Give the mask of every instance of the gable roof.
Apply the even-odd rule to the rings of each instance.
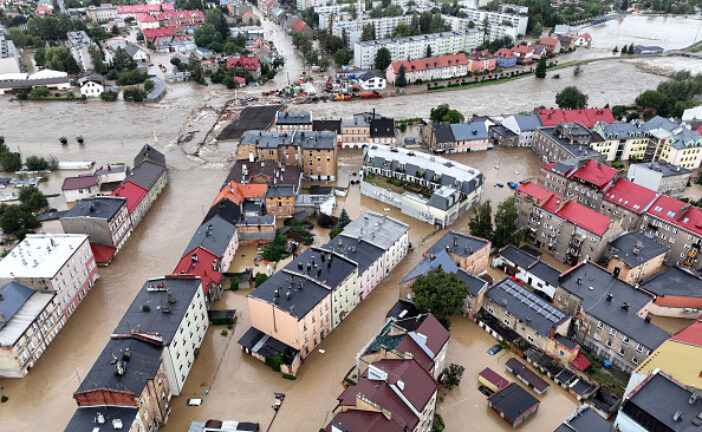
[[[225,199],[233,202],[239,205],[246,199],[264,199],[268,186],[267,184],[256,184],[250,183],[245,185],[232,181],[231,181],[222,188],[216,197],[212,206],[213,207],[222,200]]]
[[[203,247],[199,245],[182,256],[173,273],[176,275],[187,275],[196,276],[201,280],[204,293],[207,294],[211,284],[219,284],[224,276],[217,270],[221,256],[216,255]],[[217,246],[212,242],[207,244],[212,247],[217,247],[225,238],[219,240]]]
[[[153,163],[147,160],[143,160],[139,165],[135,167],[127,177],[126,181],[130,181],[150,191],[162,175],[167,170],[164,166]]]
[[[572,199],[563,204],[561,201],[564,199],[557,196],[552,196],[543,206],[544,209],[551,212],[556,215],[563,218],[580,227],[597,235],[602,236],[608,230],[611,219],[608,217],[578,203]]]
[[[649,189],[627,180],[623,178],[618,178],[612,186],[605,191],[603,199],[623,207],[638,214],[642,213],[648,209],[656,198],[658,193]]]
[[[382,257],[384,252],[381,248],[370,243],[362,239],[355,239],[341,235],[338,235],[323,246],[321,249],[333,251],[339,254],[344,255],[358,264],[358,269],[359,277],[370,267],[378,261]]]
[[[574,172],[571,177],[575,179],[580,179],[586,182],[594,185],[601,189],[612,181],[617,176],[617,170],[605,164],[600,163],[597,161],[590,159],[581,167]]]
[[[182,256],[187,255],[197,247],[201,247],[220,258],[223,257],[233,236],[236,235],[236,229],[235,222],[231,222],[226,220],[219,215],[215,215],[200,225],[197,229],[186,248]]]
[[[203,220],[203,224],[215,217],[218,217],[230,223],[235,224],[239,221],[241,214],[241,207],[237,204],[227,199],[223,199],[211,207],[208,211]]]
[[[611,123],[615,121],[613,114],[609,108],[590,108],[571,110],[564,110],[559,108],[545,109],[538,108],[537,112],[541,121],[544,126],[554,126],[558,123],[568,123],[575,122],[580,123],[589,128],[591,128],[598,122],[602,121],[606,123]]]
[[[6,325],[36,291],[18,283],[13,281],[0,288],[0,315],[3,319],[0,322],[0,330],[4,329]]]
[[[636,267],[670,250],[670,248],[654,240],[652,236],[637,232],[626,233],[610,241],[609,245],[615,249],[612,256],[620,259],[631,268]]]
[[[451,128],[455,141],[483,140],[488,138],[487,127],[486,129],[484,121],[475,121],[468,123],[463,123],[451,124]]]
[[[260,67],[260,62],[259,58],[255,57],[234,57],[232,58],[228,58],[226,64],[226,68],[238,68],[249,71],[257,71]]]
[[[118,197],[112,197],[98,196],[94,197],[84,198],[80,200],[70,209],[62,213],[61,217],[86,217],[103,218],[109,220],[126,204],[126,199]]]
[[[69,177],[65,178],[61,189],[62,191],[69,190],[85,189],[89,188],[93,186],[97,186],[98,182],[97,176],[91,175],[84,175],[86,176]]]
[[[318,304],[330,295],[330,291],[326,288],[310,278],[297,276],[293,275],[294,289],[288,291],[292,294],[288,297],[286,292],[281,292],[280,287],[287,287],[290,285],[291,277],[284,269],[275,273],[261,285],[253,290],[248,296],[270,304],[274,307],[289,314],[299,320],[303,318]],[[302,289],[298,289],[301,284]]]
[[[130,214],[134,211],[148,193],[147,189],[130,180],[127,180],[114,189],[110,195],[116,197],[121,197],[126,199],[127,207]]]
[[[150,145],[146,144],[140,150],[135,157],[133,163],[134,167],[136,167],[147,161],[161,166],[165,168],[167,166],[166,162],[166,158],[164,154],[160,152]]]
[[[401,66],[404,66],[406,72],[412,72],[436,69],[439,68],[452,67],[462,65],[469,65],[470,61],[465,53],[460,53],[456,54],[452,54],[416,59],[408,61],[396,61],[391,63],[389,67],[395,72],[399,72]]]
[[[530,393],[517,384],[513,382],[489,396],[488,399],[499,412],[504,414],[508,418],[514,421],[526,412],[534,407],[540,404],[539,400]]]

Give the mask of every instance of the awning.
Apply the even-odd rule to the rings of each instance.
[[[581,371],[585,371],[586,368],[591,365],[591,362],[581,353],[579,353],[576,357],[570,364],[574,367]]]

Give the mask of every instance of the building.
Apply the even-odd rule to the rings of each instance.
[[[299,194],[302,176],[301,169],[297,166],[268,161],[264,159],[255,162],[239,159],[232,166],[225,182],[226,185],[233,181],[237,183],[244,184],[250,183],[255,184],[262,184],[292,187],[294,193]]]
[[[144,50],[137,45],[130,43],[126,43],[123,48],[124,50],[133,60],[139,64],[150,63],[150,55]]]
[[[109,21],[117,18],[117,7],[115,6],[104,4],[106,5],[97,6],[91,5],[86,8],[86,17],[97,23],[101,23]]]
[[[171,27],[175,28],[176,32],[185,32],[189,33],[194,31],[205,23],[203,12],[199,10],[180,10],[178,11],[170,11],[162,12],[156,15],[156,19],[160,27]]]
[[[21,72],[20,63],[20,54],[17,50],[13,42],[7,37],[5,33],[0,32],[0,74],[16,74]]]
[[[426,57],[427,47],[431,47],[431,52],[438,55],[455,54],[461,51],[470,52],[477,48],[483,42],[483,34],[475,28],[463,31],[437,33],[400,38],[363,41],[354,44],[354,66],[361,69],[374,69],[376,52],[381,48],[386,48],[391,52],[391,61],[412,60]]]
[[[488,406],[496,412],[513,427],[517,427],[537,412],[540,404],[539,400],[533,396],[516,383],[512,383],[488,397]]]
[[[214,419],[212,419],[205,421],[193,421],[189,427],[187,432],[259,432],[259,424],[250,422],[242,422],[227,420],[222,421]]]
[[[64,325],[66,320],[55,293],[34,290],[16,282],[10,282],[0,288],[0,315],[2,319],[0,323],[0,377],[9,378],[20,378],[26,376],[29,370],[33,366]]]
[[[98,278],[97,266],[86,235],[82,234],[28,234],[0,263],[0,283],[7,284],[13,281],[41,292],[54,293],[62,314],[68,319],[82,301],[93,286]]]
[[[29,92],[36,87],[46,87],[51,90],[64,91],[70,90],[71,86],[71,81],[66,72],[62,72],[45,69],[31,74],[23,73],[8,75],[9,79],[0,81],[0,95],[10,93]]]
[[[84,95],[87,97],[100,97],[105,90],[105,87],[103,77],[100,75],[91,75],[93,76],[83,77],[77,80],[80,87],[81,96]]]
[[[625,123],[617,121],[611,123],[603,122],[599,122],[593,127],[593,131],[597,132],[603,140],[593,144],[593,148],[600,153],[605,155],[607,161],[617,161],[634,159],[639,160],[644,158],[649,143],[648,132],[644,129],[642,124],[637,122]]]
[[[627,232],[610,240],[604,256],[604,261],[607,266],[607,270],[616,274],[619,279],[629,284],[634,285],[662,270],[669,248],[657,242],[650,236],[635,232]]]
[[[70,177],[65,178],[61,190],[67,203],[72,203],[84,198],[95,196],[100,194],[100,188],[98,182],[98,177],[93,175],[84,175],[86,176]]]
[[[75,412],[65,429],[64,432],[79,432],[93,428],[104,426],[106,424],[110,425],[113,429],[117,430],[120,428],[126,431],[133,432],[146,429],[143,424],[137,408],[132,406],[127,407],[109,406],[100,406],[96,407],[90,406],[79,407]]]
[[[150,207],[150,202],[147,196],[149,191],[145,188],[130,180],[127,180],[115,188],[110,195],[114,197],[120,197],[125,199],[130,220],[133,230],[135,228],[146,214]]]
[[[389,83],[394,85],[402,67],[408,84],[426,82],[434,80],[448,79],[466,76],[470,70],[471,61],[464,52],[455,54],[449,54],[430,57],[419,58],[412,60],[400,60],[392,62],[385,71],[386,77]]]
[[[543,126],[550,127],[554,126],[559,123],[572,123],[577,122],[587,128],[593,128],[599,122],[612,123],[616,120],[609,108],[590,108],[567,110],[556,108],[545,109],[539,108],[537,112]]]
[[[551,54],[556,54],[560,52],[562,47],[559,37],[545,37],[540,40],[539,44],[545,46],[548,53]]]
[[[422,129],[422,139],[432,152],[439,153],[448,153],[463,152],[487,150],[490,143],[490,138],[488,135],[488,122],[484,120],[478,119],[465,123],[457,123],[453,124],[445,123],[432,123]]]
[[[623,432],[655,431],[662,430],[676,432],[692,431],[697,428],[696,419],[702,406],[702,402],[699,397],[699,389],[693,388],[680,383],[662,371],[655,371],[638,386],[627,393],[614,422],[614,427]]]
[[[72,31],[67,33],[67,45],[70,51],[77,63],[83,71],[88,71],[94,69],[89,51],[89,48],[96,45],[90,38],[85,31],[80,31]]]
[[[602,359],[611,361],[614,366],[628,372],[633,370],[669,337],[668,333],[650,322],[648,315],[654,297],[618,279],[605,269],[588,261],[584,261],[560,276],[559,283],[554,299],[554,304],[563,311],[574,316],[573,337],[580,345],[588,348]]]
[[[622,220],[623,228],[630,231],[635,230],[644,231],[641,227],[641,220],[652,204],[656,199],[658,195],[656,192],[638,185],[622,178],[616,179],[611,187],[606,188],[603,198],[600,204],[600,209],[603,213]],[[662,242],[665,239],[661,238],[656,241]],[[672,258],[669,253],[669,261]]]
[[[370,144],[393,145],[396,143],[395,128],[394,119],[376,116],[372,116],[369,122],[369,138]]]
[[[557,161],[561,161],[574,158],[594,159],[604,161],[605,157],[596,150],[591,148],[592,138],[592,134],[589,129],[578,123],[560,123],[553,127],[542,127],[537,129],[534,134],[533,150],[536,155],[546,162]]]
[[[517,145],[520,147],[531,147],[534,142],[534,135],[536,130],[542,127],[542,124],[538,115],[534,114],[518,114],[507,117],[502,123],[502,126],[519,136]]]
[[[136,156],[134,160],[134,165],[126,180],[134,183],[144,188],[148,191],[146,198],[148,202],[148,207],[151,207],[168,183],[168,171],[165,156],[149,145],[145,145]]]
[[[383,280],[386,275],[385,268],[385,256],[386,250],[364,239],[351,237],[344,235],[342,230],[342,233],[323,246],[323,248],[344,256],[357,263],[358,267],[358,300],[361,301]]]
[[[489,260],[491,245],[491,241],[460,232],[452,230],[448,232],[427,249],[423,255],[425,257],[437,256],[440,252],[445,251],[448,253],[452,261],[459,267],[474,275],[481,275],[487,273],[489,265]]]
[[[435,224],[445,227],[457,219],[459,215],[468,210],[475,202],[479,201],[482,190],[483,175],[477,170],[444,158],[410,150],[379,145],[373,145],[365,151],[363,166],[364,180],[361,184],[361,193],[401,209],[403,213],[430,224]],[[383,181],[387,178],[398,180],[410,186],[418,192],[400,192],[369,181],[376,178]]]
[[[287,186],[269,185],[266,192],[265,198],[266,214],[281,217],[291,217],[295,212],[295,194],[292,186]]]
[[[112,249],[112,255],[123,246],[133,230],[125,198],[115,197],[98,196],[79,200],[70,210],[62,212],[58,215],[64,233],[87,234],[91,244],[96,244],[106,246]]]
[[[369,91],[373,90],[377,91],[385,89],[387,85],[387,81],[385,77],[377,74],[373,72],[367,72],[357,77],[357,79],[359,86],[362,90]]]
[[[284,110],[276,112],[276,119],[274,129],[276,131],[311,131],[312,127],[311,112],[300,112]]]
[[[590,159],[569,159],[558,162],[552,162],[541,166],[538,183],[542,186],[560,195],[567,197],[576,196],[579,203],[595,210],[603,210],[606,206],[602,208],[603,200],[607,194],[605,192],[619,181],[621,174],[615,169],[598,161]]]
[[[681,197],[690,179],[692,171],[684,168],[678,165],[674,165],[658,160],[660,161],[635,164],[631,164],[627,173],[627,179],[639,185],[675,198]]]
[[[517,57],[511,49],[507,48],[501,48],[495,52],[494,55],[496,59],[497,66],[503,68],[508,68],[516,66],[517,62]]]
[[[561,272],[548,264],[542,261],[540,255],[536,256],[522,249],[517,248],[512,245],[508,245],[499,250],[498,257],[493,261],[493,265],[500,267],[507,275],[511,276],[533,288],[537,293],[541,294],[550,300],[552,300],[558,284],[558,279]]]
[[[696,318],[702,315],[702,278],[688,270],[677,267],[671,267],[640,282],[641,289],[655,296],[654,301],[649,310],[653,315],[681,318]]]
[[[517,379],[533,389],[534,392],[540,395],[546,392],[549,387],[548,383],[539,377],[538,374],[529,369],[525,364],[513,357],[507,360],[505,366],[506,370],[513,374]]]
[[[574,412],[567,417],[564,421],[554,432],[612,432],[612,425],[598,414],[587,404],[582,404]]]
[[[370,145],[370,123],[372,119],[381,118],[381,116],[374,113],[358,113],[353,115],[353,119],[348,121],[342,121],[340,126],[341,132],[341,146],[344,148],[351,148],[355,149],[359,148],[363,148]]]
[[[519,213],[518,226],[527,229],[527,240],[538,248],[544,248],[558,260],[574,265],[583,259],[599,260],[604,254],[608,241],[623,231],[620,220],[614,220],[580,204],[573,197],[565,198],[530,182],[526,182],[518,186],[515,192],[517,209]]]

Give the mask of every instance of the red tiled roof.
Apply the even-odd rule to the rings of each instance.
[[[578,353],[576,357],[570,364],[576,368],[581,371],[585,371],[586,368],[591,365],[591,363],[582,353]]]
[[[350,386],[344,390],[338,398],[339,406],[344,406],[355,407],[358,393],[362,395],[366,398],[381,405],[385,409],[392,413],[391,417],[387,423],[388,428],[376,429],[349,429],[355,432],[394,430],[404,431],[413,430],[418,423],[418,419],[404,401],[402,401],[386,382],[381,381],[369,380],[366,378],[362,378],[354,385]]]
[[[603,198],[608,201],[624,207],[636,213],[641,214],[651,202],[655,199],[657,192],[631,182],[625,179],[621,178],[615,182],[613,186],[606,191]]]
[[[248,17],[252,15],[252,13],[251,12],[247,12],[242,15],[241,19],[244,20]]]
[[[234,181],[231,181],[222,188],[213,202],[212,207],[223,199],[226,199],[240,205],[245,198],[265,198],[267,190],[267,184],[255,184],[251,183],[246,185],[243,185]]]
[[[700,347],[702,347],[702,318],[699,318],[698,320],[692,323],[678,332],[671,336],[671,340],[677,341],[683,343]]]
[[[526,182],[519,185],[516,190],[533,197],[540,201],[548,198],[552,196],[556,196],[560,199],[561,197],[553,192],[534,183],[530,182]]]
[[[538,114],[544,126],[553,126],[558,123],[577,122],[591,129],[597,122],[602,121],[607,123],[611,123],[615,121],[610,108],[591,108],[572,110],[565,110],[558,108],[552,109],[538,109]]]
[[[237,83],[241,85],[245,85],[246,83],[246,79],[242,77],[235,77],[237,76],[233,77],[233,80]]]
[[[173,273],[177,275],[183,274],[199,276],[202,280],[203,289],[205,295],[207,294],[211,283],[220,283],[222,279],[222,274],[213,268],[213,264],[220,261],[217,256],[203,248],[199,246],[183,256],[177,266]],[[197,260],[192,260],[194,255]]]
[[[401,389],[403,394],[420,413],[430,400],[437,388],[437,384],[432,375],[425,370],[415,360],[389,359],[384,359],[372,363],[372,365],[388,373],[388,383],[395,384],[399,381],[404,382],[404,389]]]
[[[90,246],[94,256],[97,263],[102,264],[109,263],[116,252],[116,248],[104,245],[97,244],[91,242]]]
[[[513,52],[521,54],[525,54],[532,53],[535,51],[535,47],[533,46],[517,45],[512,48]]]
[[[426,336],[426,345],[436,356],[448,341],[450,336],[449,332],[438,320],[433,314],[428,314],[420,326],[417,328],[416,333]]]
[[[302,31],[305,27],[306,29],[307,25],[306,22],[302,20],[298,20],[293,27],[293,31]]]
[[[161,5],[157,4],[140,4],[138,5],[120,5],[116,6],[118,14],[126,14],[149,13],[156,13],[161,11],[161,6],[166,6],[166,4]]]
[[[390,68],[397,73],[402,65],[404,66],[406,71],[410,72],[442,68],[459,65],[467,65],[471,62],[463,52],[458,54],[453,54],[423,58],[407,61],[400,61],[392,62],[389,67]]]
[[[140,13],[136,14],[136,18],[137,22],[155,22],[158,20],[151,15],[147,13],[143,13]]]
[[[97,176],[87,175],[85,176],[69,177],[64,179],[64,181],[61,190],[72,190],[88,188],[97,185]]]
[[[260,66],[260,62],[258,58],[252,57],[236,57],[227,59],[226,68],[240,68],[244,70],[253,71],[258,70]]]
[[[430,371],[434,365],[434,361],[411,337],[406,335],[402,340],[395,348],[396,351],[400,353],[410,353],[413,355],[413,359],[417,361],[426,371]]]
[[[175,5],[172,3],[162,3],[161,6],[161,10],[165,12],[170,11],[175,11]]]
[[[561,202],[562,198],[554,194],[543,206],[544,209],[558,216],[567,220],[575,225],[600,236],[604,234],[607,230],[612,219],[580,204],[573,200],[571,200],[561,206]]]
[[[592,160],[588,160],[585,164],[572,175],[572,177],[584,180],[601,188],[605,186],[614,179],[617,173],[617,170],[605,164],[598,163],[597,161]]]
[[[122,197],[126,199],[128,211],[131,214],[147,194],[148,190],[141,186],[131,181],[125,181],[112,191],[111,196],[118,197]]]
[[[353,410],[338,412],[333,419],[333,422],[341,426],[346,430],[356,432],[405,432],[406,430],[401,427],[391,419],[386,418],[384,414],[380,412],[376,412]],[[324,430],[324,432],[332,432],[332,427],[330,423]]]
[[[507,58],[511,58],[515,57],[514,52],[511,50],[507,48],[501,48],[494,53],[495,57]]]
[[[488,367],[487,367],[480,372],[479,371],[479,376],[483,377],[498,388],[498,390],[503,388],[509,385],[510,381],[506,379]]]
[[[158,28],[148,28],[143,30],[144,38],[148,40],[152,40],[158,37],[172,37],[175,33],[175,29],[172,27],[160,27]]]
[[[677,226],[702,236],[702,210],[689,204],[683,202],[670,197],[666,195],[660,195],[652,205],[648,209],[646,213],[657,217],[672,223]]]
[[[544,45],[552,47],[556,45],[559,41],[557,38],[553,37],[545,37],[541,39],[539,43],[542,45]]]
[[[197,18],[204,19],[202,11],[198,10],[185,10],[183,11],[169,11],[160,13],[156,16],[158,20],[180,19],[189,18]]]

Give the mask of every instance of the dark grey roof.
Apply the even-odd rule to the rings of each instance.
[[[509,129],[502,125],[491,125],[487,130],[492,131],[496,134],[504,138],[514,137],[518,136],[517,134]]]
[[[338,235],[333,239],[322,247],[323,249],[332,250],[338,253],[346,256],[358,264],[358,270],[359,276],[363,273],[383,255],[384,250],[364,240],[347,237],[342,235]]]
[[[424,254],[430,254],[437,255],[442,251],[446,250],[457,255],[464,256],[470,256],[482,247],[486,246],[489,242],[484,239],[455,231],[450,231],[445,234],[430,247]]]
[[[571,144],[569,139],[559,137],[555,131],[555,127],[543,127],[538,129],[540,131],[563,149],[574,157],[579,157],[590,156],[594,157],[600,155],[600,153],[593,149],[588,145],[575,143]],[[577,130],[573,131],[577,133]]]
[[[515,120],[519,127],[521,131],[533,131],[541,127],[542,123],[538,114],[533,113],[529,114],[520,114],[514,115]]]
[[[691,405],[690,400],[693,392],[662,373],[658,373],[652,376],[635,390],[629,399],[623,403],[621,411],[640,425],[646,430],[655,431],[678,432],[690,432],[697,431],[701,428],[691,422],[702,410],[702,398],[697,398]],[[672,418],[680,411],[681,417],[677,422]]]
[[[131,57],[133,58],[136,53],[140,51],[139,47],[131,43],[126,43],[122,49]]]
[[[449,143],[455,141],[450,123],[442,122],[438,122],[436,123],[432,123],[431,127],[432,127],[435,137],[437,143]]]
[[[558,282],[561,271],[557,269],[542,261],[539,261],[531,267],[528,271],[549,284],[554,287],[558,285]]]
[[[373,78],[380,78],[385,79],[385,77],[380,75],[373,72],[368,71],[356,77],[360,80],[365,81],[369,80]]]
[[[157,181],[166,169],[164,166],[158,165],[149,161],[142,161],[140,165],[136,166],[127,177],[126,180],[132,181],[150,191]]]
[[[568,319],[568,315],[534,294],[527,289],[508,278],[504,279],[487,289],[486,295],[489,299],[505,308],[509,313],[515,316],[519,319],[526,325],[534,329],[544,336],[550,336],[553,329]]]
[[[323,285],[333,289],[339,286],[358,266],[351,258],[347,258],[323,248],[310,247],[304,251],[284,268],[290,272],[299,273],[303,273],[309,278]]]
[[[445,211],[449,209],[452,205],[457,204],[459,200],[459,193],[457,190],[450,188],[442,188],[434,191],[433,195],[429,199],[427,203],[428,205]]]
[[[389,118],[379,118],[375,119],[371,119],[370,124],[370,138],[376,138],[395,137],[395,133],[394,120]]]
[[[271,215],[271,216],[266,215],[262,216],[257,216],[243,215],[237,223],[238,226],[255,225],[273,225],[275,222],[275,217]]]
[[[557,334],[554,339],[562,345],[567,348],[571,350],[575,349],[578,345],[578,344],[567,337],[559,334]]]
[[[488,134],[487,129],[484,121],[472,121],[469,123],[462,123],[452,124],[451,127],[454,137],[456,141],[465,141],[483,139],[488,139]]]
[[[483,289],[487,287],[488,282],[484,280],[469,273],[462,269],[458,269],[457,275],[469,288],[469,294],[475,298]]]
[[[658,172],[664,177],[677,176],[690,174],[692,171],[688,169],[684,168],[679,165],[676,165],[661,160],[639,164],[636,165],[640,167],[644,167]]]
[[[589,405],[582,405],[555,431],[558,432],[562,431],[573,432],[610,432],[613,428],[613,426],[599,415],[592,410]]]
[[[241,209],[239,205],[227,199],[222,199],[210,209],[203,220],[203,224],[211,219],[218,216],[228,222],[236,224],[239,221],[241,213]]]
[[[538,399],[533,396],[516,383],[511,383],[488,398],[496,408],[508,418],[513,421],[530,409],[535,405],[540,403]]]
[[[294,185],[296,188],[300,181],[301,173],[300,168],[294,165],[280,164],[278,162],[262,160],[251,162],[247,160],[237,160],[233,165],[225,181],[225,185],[233,181],[238,183],[249,182],[256,177],[263,176],[271,178],[277,178],[277,185]]]
[[[244,335],[239,339],[238,343],[243,347],[247,348],[264,357],[268,355],[274,355],[278,354],[282,355],[284,359],[291,358],[297,355],[298,351],[284,343],[270,336],[265,334],[253,327],[250,327]]]
[[[427,276],[430,272],[437,271],[442,271],[446,273],[451,273],[456,274],[459,269],[445,250],[443,250],[434,256],[427,256],[416,265],[403,279],[400,283],[405,283],[413,280],[421,276]]]
[[[265,212],[265,203],[246,200],[243,203],[241,207],[244,213],[252,214],[251,213],[261,214]]]
[[[129,431],[138,413],[138,407],[100,406],[86,406],[84,407],[78,407],[63,432],[84,432],[91,431],[98,427],[102,430],[116,430],[113,425],[122,423],[122,430]],[[96,423],[97,414],[103,414],[105,421],[104,426]]]
[[[637,232],[625,234],[609,242],[609,246],[614,248],[612,255],[624,261],[629,267],[633,268],[669,251],[668,247],[654,240],[652,236]]]
[[[702,298],[702,278],[678,267],[672,267],[647,279],[641,285],[642,288],[658,296],[672,295],[676,296]]]
[[[148,381],[154,378],[162,362],[161,355],[163,347],[132,338],[125,339],[109,339],[109,340],[78,388],[77,393],[102,389],[108,389],[130,392],[136,399],[141,394]],[[124,367],[124,372],[121,376],[116,373],[117,362],[121,362]],[[129,361],[124,355],[124,351],[129,351]],[[148,313],[163,315],[157,310]]]
[[[203,293],[201,278],[178,277],[178,278],[170,277],[148,280],[139,291],[114,331],[117,334],[128,334],[135,330],[160,334],[164,340],[170,342],[173,338],[177,329],[183,320],[186,311],[194,296]],[[160,312],[163,305],[168,305],[170,313]],[[175,303],[168,303],[169,292],[175,299]],[[144,310],[143,305],[148,305],[148,310]]]
[[[590,262],[584,262],[568,271],[559,278],[559,287],[575,295],[581,299],[582,311],[608,324],[622,333],[653,351],[668,338],[669,334],[660,328],[638,316],[637,313],[652,300],[651,296],[618,279],[602,268]],[[612,299],[608,300],[608,294],[612,294]],[[628,305],[628,309],[623,308],[624,304]]]
[[[284,186],[268,185],[266,193],[266,198],[271,198],[290,197],[294,196],[293,187],[291,186]]]
[[[101,218],[109,220],[119,211],[121,207],[126,205],[126,199],[119,197],[107,197],[102,196],[96,197],[84,198],[78,201],[72,208],[67,211],[62,213],[61,217],[86,217]]]
[[[508,245],[499,251],[499,255],[504,258],[514,263],[521,268],[527,269],[538,262],[538,258],[533,256],[518,248],[512,245]]]
[[[166,162],[166,158],[164,154],[160,152],[151,146],[147,144],[142,147],[138,154],[134,157],[133,165],[135,168],[143,163],[143,162],[148,161],[161,166],[165,168],[167,166]]]
[[[312,131],[332,131],[337,133],[341,133],[341,119],[336,120],[313,120],[312,125]]]
[[[276,124],[283,125],[292,125],[311,124],[311,113],[308,111],[304,112],[288,111],[278,111],[277,117]]]
[[[249,296],[272,304],[277,308],[284,311],[297,318],[298,320],[302,318],[312,309],[327,296],[330,295],[330,291],[311,279],[305,277],[293,276],[281,270],[274,274],[257,288],[249,294]],[[294,288],[290,289],[291,280]],[[278,290],[278,296],[275,295],[275,290]],[[290,296],[286,295],[289,291]],[[299,288],[302,283],[302,289]]]
[[[18,283],[13,281],[0,288],[0,315],[3,319],[0,322],[0,330],[4,327],[22,307],[35,292],[36,291]]]
[[[572,170],[578,166],[578,159],[566,159],[556,163],[551,167],[551,171],[553,171],[565,176]]]
[[[7,80],[0,81],[0,88],[5,89],[21,89],[25,88],[29,89],[38,86],[46,86],[56,84],[70,83],[70,80],[67,76],[65,77],[46,78],[36,79]]]
[[[391,318],[395,320],[400,319],[412,318],[421,314],[417,309],[413,303],[403,300],[398,300],[393,306],[386,314],[386,318]]]
[[[236,226],[235,222],[230,222],[218,215],[211,218],[199,226],[190,241],[182,255],[184,256],[190,253],[199,246],[207,250],[222,258],[233,236],[236,235]]]

